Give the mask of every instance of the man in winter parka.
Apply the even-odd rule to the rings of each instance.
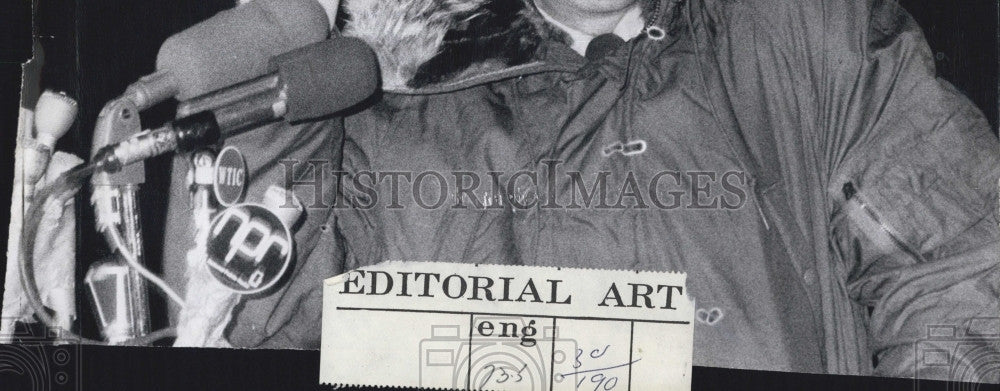
[[[293,280],[271,298],[248,300],[235,317],[230,339],[238,346],[318,346],[321,280],[342,271],[391,259],[684,271],[697,309],[714,314],[695,325],[694,365],[770,370],[912,377],[917,367],[916,342],[928,339],[928,325],[952,325],[960,329],[1000,314],[1000,254],[995,190],[1000,170],[997,141],[979,110],[950,84],[935,77],[934,64],[919,27],[895,2],[887,0],[534,0],[344,0],[347,23],[341,33],[366,40],[379,55],[384,93],[354,114],[292,128],[321,129],[333,139],[338,168],[346,173],[338,188],[338,201],[317,244],[326,249],[298,259]],[[611,34],[625,41],[585,58],[589,45]],[[451,200],[473,175],[482,181],[474,190]],[[435,205],[441,178],[450,184],[445,204]],[[580,194],[603,184],[608,194]],[[981,346],[997,358],[997,346]]]

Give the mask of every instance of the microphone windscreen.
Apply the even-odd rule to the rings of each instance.
[[[157,58],[157,71],[169,71],[178,86],[177,99],[184,100],[268,73],[270,57],[307,45],[321,41],[328,36],[330,28],[326,12],[316,0],[256,0],[239,7],[221,12],[206,20],[168,38],[160,48]]]
[[[54,149],[56,142],[67,133],[72,126],[78,112],[77,102],[63,93],[50,90],[45,90],[39,97],[35,107],[34,118],[35,138],[50,149]]]
[[[626,42],[620,37],[611,33],[606,33],[593,38],[586,48],[585,57],[591,61],[595,61],[605,57],[616,50]]]
[[[365,100],[375,92],[379,84],[379,74],[376,55],[368,45],[359,39],[348,37],[336,37],[329,40],[301,48],[275,57],[274,61],[282,80],[285,84],[287,96],[287,111],[284,117],[291,122],[327,116],[351,107]]]

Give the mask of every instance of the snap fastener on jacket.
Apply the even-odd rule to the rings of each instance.
[[[658,41],[663,39],[666,35],[664,30],[658,26],[650,26],[645,29],[646,34],[650,39]]]
[[[608,157],[619,151],[623,150],[624,147],[622,143],[617,141],[603,148],[602,152],[603,156]]]
[[[645,152],[647,145],[645,141],[640,139],[641,140],[635,140],[624,144],[623,148],[621,152],[624,156],[628,156],[637,155]]]
[[[602,154],[606,157],[609,157],[617,152],[622,154],[624,156],[631,156],[641,154],[646,151],[647,145],[646,141],[639,139],[641,140],[635,140],[624,143],[618,142],[617,141],[607,146],[602,150]]]

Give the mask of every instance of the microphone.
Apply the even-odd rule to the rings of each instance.
[[[210,18],[172,36],[162,44],[157,56],[156,72],[141,78],[126,89],[124,97],[133,101],[140,111],[172,97],[183,101],[273,71],[268,65],[271,57],[299,47],[322,41],[329,36],[330,26],[326,11],[316,0],[256,0],[233,9],[223,11]]]
[[[99,115],[93,138],[93,159],[106,169],[93,176],[94,191],[92,197],[99,230],[108,234],[114,230],[121,231],[125,243],[118,244],[120,251],[131,251],[137,265],[142,263],[142,242],[139,227],[139,211],[136,206],[136,185],[143,182],[145,175],[142,164],[136,164],[124,169],[117,156],[137,156],[126,153],[149,154],[143,147],[151,147],[165,153],[165,144],[178,141],[176,135],[161,130],[141,132],[137,113],[170,98],[184,100],[271,72],[274,68],[269,62],[272,56],[322,40],[329,36],[330,26],[326,10],[315,0],[255,0],[236,8],[222,12],[167,39],[161,47],[157,57],[156,72],[137,81],[128,87],[122,96],[107,103]],[[141,322],[133,327],[140,336],[148,331],[148,322],[141,321],[148,316],[144,285],[138,269],[128,273],[136,288],[129,291],[129,311],[138,314]],[[180,134],[192,135],[212,128],[213,112],[179,122]]]
[[[95,154],[94,162],[100,170],[113,173],[129,164],[172,151],[189,151],[198,146],[212,145],[223,139],[243,133],[257,126],[282,118],[292,122],[323,117],[351,107],[372,95],[378,86],[377,59],[372,49],[357,38],[338,37],[283,54],[273,59],[277,72],[202,96],[181,104],[179,112],[192,113],[155,129],[143,131],[121,142],[104,147]]]
[[[76,101],[63,93],[50,90],[45,90],[40,96],[36,104],[34,112],[34,120],[35,138],[26,140],[27,146],[24,150],[25,163],[24,173],[25,193],[29,196],[33,193],[33,187],[45,173],[54,150],[56,142],[71,129],[78,110]]]

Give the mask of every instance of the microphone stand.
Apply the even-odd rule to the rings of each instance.
[[[120,232],[124,248],[132,253],[138,263],[144,265],[143,240],[141,230],[141,212],[139,208],[137,195],[141,184],[145,182],[145,168],[142,161],[124,167],[121,171],[111,174],[102,171],[92,177],[93,192],[91,200],[94,206],[97,219],[97,229],[107,237],[109,243],[115,243],[109,235],[109,230]],[[146,281],[135,268],[129,268],[127,283],[127,309],[121,313],[128,314],[125,318],[114,319],[112,324],[102,326],[106,339],[113,344],[147,335],[150,331],[150,316]],[[141,131],[139,108],[133,100],[124,96],[107,103],[99,114],[95,128],[92,151],[92,158],[100,148],[128,138]]]

